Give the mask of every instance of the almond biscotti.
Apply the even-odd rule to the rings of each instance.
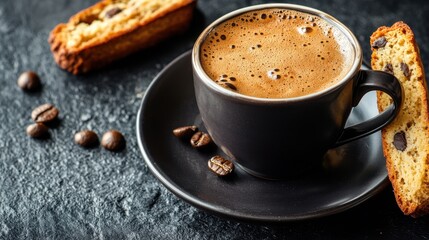
[[[370,41],[373,52],[372,53],[371,65],[374,70],[381,70],[395,75],[400,81],[404,90],[404,103],[396,119],[389,125],[382,130],[383,151],[386,158],[386,162],[389,178],[392,184],[397,203],[401,210],[407,215],[411,215],[415,217],[429,213],[429,125],[426,82],[423,67],[414,35],[409,26],[402,22],[398,22],[390,27],[381,27],[371,35]],[[382,111],[392,102],[386,94],[379,92],[377,96],[379,110]]]
[[[164,39],[175,34],[186,30],[191,20],[196,3],[196,0],[104,0],[71,17],[68,23],[57,25],[52,31],[49,38],[54,59],[60,67],[74,74],[84,73],[94,69],[102,67],[117,59],[122,58],[138,50],[151,46]]]

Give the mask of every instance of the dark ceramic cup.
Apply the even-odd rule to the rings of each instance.
[[[232,12],[220,18],[207,27],[197,39],[193,49],[192,60],[194,83],[197,104],[203,121],[214,141],[233,161],[247,172],[255,176],[270,179],[286,178],[303,174],[321,165],[323,156],[329,149],[365,136],[379,130],[393,120],[397,114],[402,103],[402,89],[398,80],[392,75],[382,72],[361,70],[362,58],[362,50],[356,38],[350,30],[337,20],[329,15],[318,10],[302,6],[289,4],[264,4],[245,8]],[[208,33],[221,22],[246,12],[268,8],[276,8],[289,9],[317,16],[329,22],[333,27],[338,29],[347,37],[353,48],[353,62],[349,72],[342,80],[335,84],[318,92],[299,97],[280,99],[269,99],[247,96],[226,89],[218,85],[204,72],[200,60],[201,45]],[[374,117],[359,124],[345,128],[345,124],[352,109],[367,92],[376,90],[383,91],[391,96],[393,103],[386,111]]]

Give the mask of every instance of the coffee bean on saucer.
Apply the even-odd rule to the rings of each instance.
[[[195,148],[200,148],[205,147],[211,144],[212,142],[212,140],[209,134],[198,131],[200,132],[196,132],[192,137],[190,141],[191,145]]]
[[[26,71],[21,74],[18,79],[17,82],[18,85],[22,90],[31,92],[39,89],[41,85],[41,82],[39,76],[35,73],[31,71]]]
[[[218,155],[213,157],[208,161],[208,166],[210,170],[219,176],[225,176],[229,174],[233,171],[234,167],[233,163],[230,161]]]
[[[195,126],[182,126],[184,127],[180,127],[173,130],[173,133],[176,137],[181,138],[186,138],[188,139],[199,129]]]
[[[51,104],[47,103],[49,104],[44,104],[37,107],[32,111],[31,116],[34,121],[38,123],[46,123],[55,120],[59,113],[59,111],[56,107]]]
[[[104,133],[102,137],[101,144],[105,149],[112,151],[118,151],[122,150],[125,146],[125,139],[124,137],[119,131],[115,130],[110,130],[105,133]]]
[[[88,130],[84,130],[79,132],[74,135],[74,139],[75,143],[83,147],[88,148],[95,147],[99,142],[98,136],[97,135],[94,131]]]
[[[46,126],[42,123],[36,123],[29,125],[26,129],[26,131],[27,135],[33,138],[46,138],[48,135],[49,131],[47,126]]]

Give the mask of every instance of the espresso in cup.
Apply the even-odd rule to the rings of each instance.
[[[205,29],[195,43],[192,54],[192,66],[196,101],[204,125],[215,143],[238,167],[255,176],[270,179],[277,179],[309,175],[323,171],[322,162],[324,154],[331,148],[359,139],[380,129],[393,120],[399,111],[402,101],[402,88],[399,82],[393,75],[377,71],[361,70],[362,58],[362,50],[357,39],[350,30],[333,17],[316,9],[292,4],[262,4],[233,11],[216,20]],[[382,91],[390,95],[393,103],[387,110],[372,118],[350,126],[346,126],[350,113],[368,91]]]
[[[200,54],[200,58],[203,69],[211,79],[221,86],[244,95],[263,98],[292,98],[312,94],[335,85],[349,73],[354,59],[353,48],[349,41],[339,29],[335,28],[325,20],[320,17],[297,11],[283,9],[271,8],[247,12],[234,17],[218,25],[209,32],[202,44]]]

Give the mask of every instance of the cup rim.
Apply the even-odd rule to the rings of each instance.
[[[360,69],[362,62],[362,49],[355,35],[343,24],[338,20],[325,12],[312,8],[296,4],[278,3],[270,3],[268,4],[262,4],[241,8],[226,14],[216,20],[206,27],[196,40],[192,50],[192,66],[199,79],[208,87],[219,94],[244,101],[257,102],[255,103],[264,102],[279,103],[300,101],[312,99],[325,95],[337,89],[345,84],[353,78]],[[265,98],[246,95],[229,90],[222,87],[215,83],[206,73],[202,67],[200,59],[200,48],[202,44],[209,32],[221,23],[238,15],[248,12],[263,9],[268,9],[271,8],[280,8],[297,11],[317,16],[324,20],[341,31],[349,41],[353,48],[355,56],[349,71],[342,79],[333,85],[316,92],[298,97],[278,98]]]

